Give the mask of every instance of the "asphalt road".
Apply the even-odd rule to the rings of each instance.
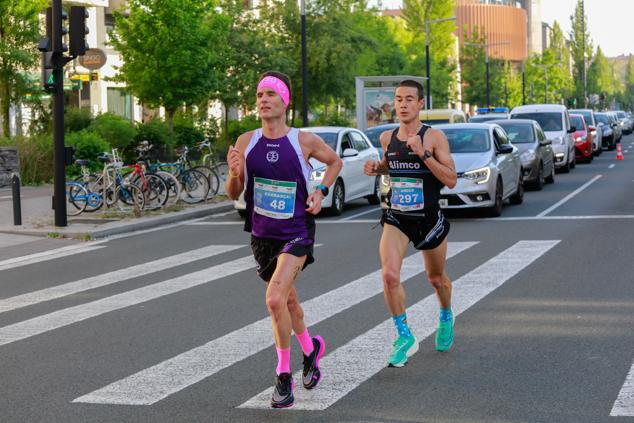
[[[615,161],[615,152],[605,152],[592,163],[580,165],[569,174],[557,174],[555,183],[538,192],[527,192],[522,206],[505,205],[501,218],[483,219],[477,212],[451,213],[450,254],[446,271],[454,283],[454,310],[457,314],[455,347],[445,354],[434,351],[433,336],[438,311],[433,291],[424,278],[421,256],[412,249],[404,273],[410,322],[422,345],[404,369],[384,368],[394,333],[382,296],[378,256],[379,210],[362,202],[350,205],[343,216],[318,218],[316,263],[303,272],[297,284],[312,334],[322,334],[327,344],[322,385],[310,393],[297,386],[295,408],[281,411],[267,409],[267,391],[272,385],[276,360],[264,298],[264,284],[257,278],[250,256],[249,235],[241,230],[241,219],[233,212],[157,230],[90,243],[63,244],[57,255],[36,257],[27,262],[0,260],[0,422],[435,422],[480,423],[503,422],[634,422],[634,147],[634,135],[623,139],[625,161]],[[301,370],[300,346],[293,340],[292,369]]]

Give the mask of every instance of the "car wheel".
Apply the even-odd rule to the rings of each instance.
[[[329,210],[331,215],[338,216],[343,213],[345,196],[345,192],[343,182],[339,179],[335,184],[333,191],[332,206]]]
[[[576,155],[574,152],[572,155],[573,158],[570,164],[570,169],[572,169],[576,168]]]
[[[495,204],[489,208],[488,213],[489,217],[498,217],[502,214],[503,198],[502,182],[499,178],[496,185],[495,200]]]
[[[376,205],[380,204],[380,175],[375,178],[374,190],[373,194],[370,195],[366,197],[366,198],[371,205]]]
[[[522,204],[524,196],[523,174],[523,170],[520,169],[520,175],[519,177],[517,190],[509,199],[511,204],[516,205]]]
[[[555,179],[555,169],[554,164],[553,162],[551,172],[549,176],[544,178],[544,181],[549,184],[550,184],[554,183]]]
[[[538,191],[543,189],[543,186],[545,182],[543,167],[543,163],[540,163],[538,170],[538,175],[535,181],[532,186],[532,188]]]
[[[612,139],[612,142],[609,144],[608,151],[612,151],[616,149],[616,139],[614,136]]]

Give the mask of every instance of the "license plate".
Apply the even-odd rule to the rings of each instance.
[[[448,206],[448,200],[446,199],[440,199],[439,202],[439,206],[442,208],[447,208]]]

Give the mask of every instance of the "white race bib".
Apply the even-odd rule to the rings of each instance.
[[[279,181],[256,177],[254,180],[254,208],[255,212],[261,215],[276,219],[293,219],[296,194],[297,182]]]
[[[396,210],[403,211],[408,211],[421,210],[424,208],[423,187],[423,183],[422,179],[413,178],[391,177],[391,188],[392,192],[391,199],[391,207]]]

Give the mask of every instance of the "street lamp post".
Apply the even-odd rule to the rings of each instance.
[[[307,86],[307,59],[306,36],[306,27],[305,4],[305,0],[301,0],[300,6],[301,18],[301,55],[302,77],[302,113],[303,127],[308,127],[309,124],[308,119],[308,109]]]
[[[522,64],[522,105],[525,105],[526,103],[526,95],[525,88],[526,83],[525,78],[525,61],[523,61]]]
[[[429,24],[450,21],[456,21],[456,16],[451,17],[439,19],[425,20],[425,28],[426,38],[425,42],[426,58],[426,72],[427,80],[426,105],[426,109],[430,109],[431,93],[431,85],[430,68],[429,29]]]
[[[479,43],[465,42],[462,44],[466,45],[478,47],[484,47],[485,49],[486,76],[486,89],[487,107],[490,107],[491,102],[490,101],[490,81],[489,58],[489,47],[510,44],[510,41],[502,41],[504,42],[493,43],[487,44],[489,43]]]

